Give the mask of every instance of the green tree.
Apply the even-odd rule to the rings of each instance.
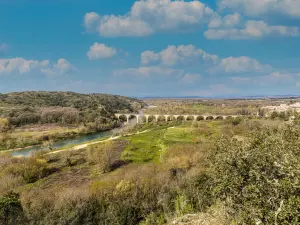
[[[11,193],[5,196],[0,196],[0,224],[7,225],[26,224],[26,219],[24,215],[23,209],[21,205],[21,203],[19,199],[19,195],[14,193]]]

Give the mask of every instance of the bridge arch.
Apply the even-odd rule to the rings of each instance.
[[[128,122],[128,116],[125,115],[125,114],[121,114],[117,116],[118,119],[123,122]]]
[[[187,121],[191,121],[195,120],[195,116],[193,115],[189,115],[185,117],[186,122]]]
[[[184,121],[185,119],[186,118],[182,115],[178,115],[176,119],[178,121]]]
[[[167,116],[163,115],[158,115],[157,114],[156,119],[157,122],[162,121],[167,121]]]
[[[177,120],[175,116],[173,115],[168,115],[167,117],[167,121],[176,121]]]
[[[217,116],[216,115],[215,120],[224,120],[224,117],[222,116]]]
[[[212,116],[208,116],[207,115],[206,120],[214,120],[214,117]]]
[[[196,119],[196,121],[199,121],[206,120],[206,117],[202,116],[197,116]]]
[[[140,119],[139,121],[140,117],[141,116],[134,114],[130,114],[128,117],[128,122],[133,119],[136,119],[136,122],[139,123]]]
[[[153,115],[149,115],[148,118],[148,122],[155,122],[156,120],[155,116]]]

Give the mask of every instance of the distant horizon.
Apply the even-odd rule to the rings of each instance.
[[[17,91],[2,93],[0,91],[0,94],[20,93],[29,92],[59,92],[66,93],[68,92],[80,94],[101,94],[116,95],[140,99],[170,99],[168,98],[177,99],[252,99],[273,98],[300,98],[300,93],[299,95],[293,94],[279,95],[281,94],[268,95],[270,94],[262,95],[242,96],[237,96],[239,95],[233,96],[211,96],[213,97],[205,96],[180,96],[176,95],[170,96],[134,96],[126,95],[114,94],[102,92],[93,92],[89,93],[70,91],[61,91],[49,90],[51,91],[43,90],[27,90],[25,91]]]

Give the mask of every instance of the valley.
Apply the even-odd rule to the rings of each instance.
[[[268,116],[268,111],[261,111],[260,107],[268,102],[245,100],[223,100],[220,105],[217,100],[152,100],[142,101],[139,109],[130,113],[130,109],[123,109],[118,112],[113,111],[105,116],[120,125],[110,130],[98,132],[56,142],[51,139],[35,149],[28,148],[24,153],[2,151],[0,165],[0,192],[2,204],[0,210],[9,209],[5,217],[10,223],[46,224],[49,222],[59,224],[194,224],[198,221],[208,221],[212,224],[228,224],[235,222],[239,224],[256,218],[272,222],[273,214],[284,201],[282,212],[276,220],[293,222],[298,212],[291,210],[298,201],[299,191],[296,185],[299,177],[299,117],[297,112],[288,112],[284,115]],[[16,127],[8,124],[9,129],[1,131],[1,135],[8,133],[19,136],[29,133],[44,136],[55,131],[60,132],[68,127],[60,122],[46,124],[40,123],[30,123]],[[178,116],[199,113],[207,115],[229,115],[221,119],[216,116],[214,119],[192,118],[152,117],[146,118],[147,113],[155,115],[175,113],[175,109],[179,111]],[[68,132],[76,132],[77,126],[86,126],[86,122],[71,125]],[[281,195],[271,204],[267,201],[273,194],[273,190]],[[142,115],[137,118],[129,116],[130,123],[126,125],[127,117],[115,117],[116,112],[119,115]],[[10,117],[3,117],[2,121],[10,121]],[[276,184],[269,180],[276,179]],[[151,104],[157,107],[146,107]],[[261,197],[253,198],[254,194]],[[137,103],[141,100],[131,100]],[[242,185],[243,191],[239,192]],[[255,187],[255,192],[250,191]],[[262,210],[268,210],[261,214]]]

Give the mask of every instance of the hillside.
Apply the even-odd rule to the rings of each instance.
[[[72,138],[80,135],[113,129],[121,125],[117,118],[113,114],[117,112],[136,112],[143,108],[145,103],[137,99],[120,96],[104,94],[82,94],[70,92],[14,92],[16,93],[0,94],[0,150],[16,148],[20,148],[33,145],[41,144],[50,140],[50,142]]]
[[[104,94],[83,94],[71,92],[41,92],[17,92],[5,94],[0,94],[0,106],[4,104],[9,105],[25,106],[40,107],[70,107],[75,108],[80,110],[89,109],[94,109],[98,108],[102,106],[108,111],[113,112],[121,111],[123,110],[132,112],[145,105],[143,101],[137,99],[114,95]]]

